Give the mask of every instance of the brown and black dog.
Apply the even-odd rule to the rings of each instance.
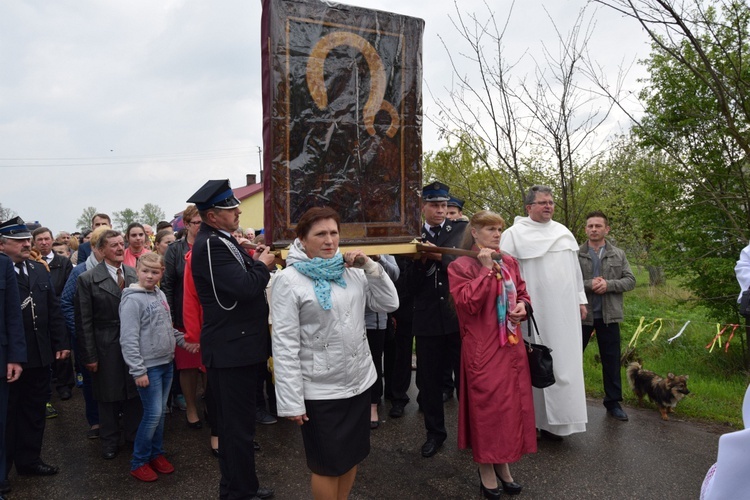
[[[665,379],[653,372],[647,370],[643,370],[640,364],[636,362],[632,362],[628,365],[627,376],[630,386],[638,398],[640,407],[646,394],[652,402],[656,404],[663,420],[669,420],[668,413],[671,413],[678,402],[686,395],[690,393],[687,386],[688,375],[675,376],[673,373],[669,373],[666,379]]]

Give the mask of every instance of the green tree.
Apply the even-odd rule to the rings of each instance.
[[[83,212],[76,222],[76,227],[81,230],[90,229],[92,220],[94,215],[98,213],[97,207],[89,206],[83,210]]]
[[[133,222],[138,222],[140,219],[140,215],[137,211],[133,211],[132,209],[127,208],[121,211],[113,213],[113,222],[115,226],[118,230],[125,231],[128,225]]]
[[[695,295],[722,321],[737,320],[736,306],[737,286],[733,271],[734,264],[750,235],[750,164],[750,45],[750,7],[743,1],[719,1],[697,0],[676,3],[665,0],[596,0],[634,18],[653,40],[651,52],[645,63],[650,73],[640,97],[645,106],[645,115],[633,128],[640,145],[652,154],[665,154],[672,166],[653,181],[650,192],[665,196],[660,200],[655,200],[654,210],[670,215],[654,233],[663,261],[672,275],[680,276]]]
[[[155,228],[158,223],[165,218],[165,213],[158,205],[150,203],[146,203],[141,210],[140,213],[141,222],[151,225]]]

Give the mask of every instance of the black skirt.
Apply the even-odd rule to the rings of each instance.
[[[301,427],[308,468],[314,473],[323,476],[341,476],[365,459],[370,452],[370,395],[368,390],[353,398],[334,400],[305,400],[306,412],[309,419]]]

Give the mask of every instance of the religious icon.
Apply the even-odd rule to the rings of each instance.
[[[331,206],[342,215],[342,240],[361,241],[375,239],[384,242],[409,241],[419,230],[419,194],[421,180],[421,36],[424,22],[417,19],[336,4],[335,8],[323,2],[299,2],[283,0],[265,0],[264,5],[264,36],[267,59],[264,63],[264,133],[266,145],[266,228],[275,244],[293,240],[295,222],[311,206]]]

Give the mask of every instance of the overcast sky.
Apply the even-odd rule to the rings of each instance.
[[[234,188],[245,184],[245,174],[260,172],[258,149],[262,146],[260,35],[261,0],[132,0],[127,2],[91,0],[28,1],[5,2],[0,20],[0,203],[30,221],[38,221],[56,231],[73,229],[85,206],[109,213],[127,208],[138,210],[146,203],[157,203],[169,218],[186,206],[185,200],[209,178],[229,178]],[[444,98],[452,76],[438,34],[452,46],[461,46],[448,16],[455,16],[455,4],[449,0],[352,0],[348,3],[425,19],[423,62],[423,108],[425,116],[438,112],[430,93]],[[515,7],[506,39],[507,54],[519,57],[526,52],[540,59],[542,42],[555,46],[555,35],[544,6],[562,31],[569,30],[586,0],[520,0]],[[620,66],[649,54],[645,37],[634,22],[605,9],[591,10],[597,22],[590,47],[594,59],[614,77]],[[423,150],[435,150],[443,146],[429,120],[424,119]],[[483,1],[461,0],[461,11],[487,13]],[[500,17],[506,17],[511,1],[497,0],[490,3]],[[627,82],[633,90],[639,89],[635,79],[644,75],[642,68],[634,68]],[[608,128],[628,127],[624,120],[619,124],[613,119]]]

